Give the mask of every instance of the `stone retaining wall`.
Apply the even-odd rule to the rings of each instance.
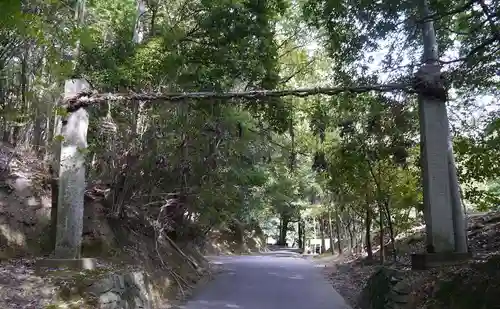
[[[404,279],[403,273],[401,271],[387,267],[380,267],[369,279],[358,300],[358,304],[361,309],[402,309],[406,308],[410,300],[410,296],[411,291],[410,286]]]
[[[151,284],[146,273],[137,271],[124,274],[111,274],[90,284],[83,288],[83,293],[92,297],[95,302],[96,308],[101,309],[154,309],[151,293]]]

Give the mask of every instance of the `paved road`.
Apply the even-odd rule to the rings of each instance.
[[[212,281],[195,294],[191,301],[178,308],[185,309],[225,309],[229,308],[240,309],[346,309],[350,308],[341,297],[324,278],[320,270],[310,261],[301,257],[297,254],[283,251],[278,251],[255,256],[237,256],[212,258],[216,264],[221,264],[224,270]]]

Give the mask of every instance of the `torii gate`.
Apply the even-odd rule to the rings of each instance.
[[[430,254],[417,254],[412,257],[416,264],[425,263],[431,255],[441,259],[443,254],[455,253],[467,255],[464,212],[460,200],[459,189],[450,138],[449,126],[446,108],[446,90],[443,84],[438,58],[436,38],[432,20],[424,21],[424,64],[417,73],[413,85],[394,84],[343,88],[321,88],[272,91],[230,92],[220,93],[205,92],[189,93],[151,94],[102,94],[92,93],[89,83],[82,79],[66,80],[64,97],[69,115],[62,122],[61,134],[64,138],[61,144],[59,172],[59,197],[58,201],[55,255],[58,261],[80,259],[83,219],[83,206],[85,182],[85,166],[83,150],[87,147],[87,134],[89,122],[89,116],[85,108],[90,105],[122,100],[147,101],[181,101],[187,99],[233,99],[237,98],[252,99],[271,96],[297,96],[302,97],[319,94],[334,95],[343,92],[361,93],[371,91],[385,92],[400,91],[419,94],[419,102],[424,203],[428,250]],[[428,8],[424,4],[424,16],[430,16]]]

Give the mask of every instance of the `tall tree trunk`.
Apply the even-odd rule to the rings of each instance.
[[[152,4],[154,5],[149,7],[151,11],[151,19],[150,23],[149,36],[150,38],[154,36],[155,34],[155,28],[157,15],[158,9],[158,5],[156,4],[157,5]]]
[[[4,109],[8,109],[11,102],[7,100],[8,96],[8,91],[7,93],[8,85],[8,80],[4,71],[5,65],[2,60],[0,63],[0,101]],[[10,128],[7,117],[4,114],[2,117],[2,124],[1,128],[2,132],[2,142],[8,143],[10,139]]]
[[[354,233],[353,230],[354,230],[353,223],[349,223],[349,224],[347,227],[347,231],[349,234],[349,249],[351,252],[352,253],[356,250],[355,239],[356,238]]]
[[[320,253],[323,253],[325,250],[325,225],[324,218],[321,216],[319,219],[320,236],[321,238],[321,246]]]
[[[134,28],[133,41],[135,43],[141,43],[144,38],[145,30],[144,16],[143,16],[146,10],[145,4],[143,0],[136,0],[136,23]]]
[[[303,219],[303,236],[302,241],[304,252],[307,244],[307,233],[306,233],[308,221],[307,221]]]
[[[281,217],[280,231],[278,245],[283,246],[287,245],[286,244],[287,235],[289,220],[290,220],[288,216],[282,214]]]
[[[20,92],[21,102],[19,110],[21,115],[23,116],[22,119],[23,123],[25,120],[25,115],[28,110],[28,104],[27,95],[29,87],[28,75],[29,73],[28,61],[29,57],[29,43],[24,43],[24,52],[22,56],[21,65],[21,70],[19,78],[20,84]],[[12,142],[15,147],[17,145],[20,137],[20,132],[22,127],[21,123],[17,122],[15,126],[13,131]]]
[[[329,207],[328,212],[328,226],[329,236],[330,250],[333,256],[335,254],[334,245],[334,236],[332,220],[331,214],[331,210]]]
[[[5,78],[4,77],[4,64],[2,60],[0,58],[0,103],[1,103],[0,107],[5,108],[7,104],[5,92],[6,86],[3,82],[7,79]],[[1,127],[2,141],[5,142],[5,134],[7,131],[8,126],[7,125],[7,120],[4,115],[3,117],[0,117],[1,123]]]
[[[40,110],[40,106],[37,106],[33,131],[33,146],[38,158],[42,159],[43,157],[42,145],[43,143],[42,137],[43,125],[45,118],[43,114],[42,114]],[[37,104],[38,105],[41,103]]]
[[[312,221],[313,231],[313,237],[315,240],[318,236],[317,233],[317,229],[316,220],[313,216],[312,220],[313,222]]]
[[[347,223],[348,221],[347,227],[347,231],[349,235],[349,250],[352,254],[353,253],[355,249],[354,240],[355,237],[353,231],[353,224],[352,220],[348,220]]]
[[[49,104],[45,102],[46,98],[45,91],[41,91],[39,96],[37,98],[35,109],[35,116],[33,136],[33,143],[34,149],[39,159],[43,159],[45,150],[45,145],[43,139],[43,132],[45,126],[45,133],[47,130],[45,121],[46,119],[45,111],[49,105]],[[46,70],[46,57],[43,57],[42,61],[41,70],[41,76],[42,82],[45,82],[47,77]]]
[[[371,240],[371,234],[372,216],[371,212],[369,208],[369,205],[367,205],[365,221],[365,238],[367,254],[367,259],[372,261],[373,257],[373,250]]]
[[[338,210],[335,211],[336,221],[336,231],[338,240],[337,241],[337,247],[339,255],[341,255],[343,251],[342,248],[342,239],[340,227],[340,220],[338,212]]]
[[[363,225],[361,225],[363,224],[359,225],[358,236],[358,241],[359,245],[358,250],[359,248],[359,253],[363,253],[364,249],[366,246],[364,234]]]
[[[355,241],[356,253],[361,253],[362,251],[362,245],[364,237],[362,231],[363,231],[362,227],[361,229],[358,223],[356,223],[355,226]]]
[[[393,261],[396,262],[397,258],[396,246],[395,239],[393,224],[390,211],[389,202],[387,199],[384,202],[384,206],[387,222],[389,229],[389,230],[391,245]]]
[[[385,261],[384,238],[384,222],[383,217],[384,219],[383,211],[381,203],[379,203],[379,227],[380,231],[379,242],[380,248],[379,252],[380,256],[380,262],[382,265]]]
[[[300,250],[304,251],[304,223],[302,218],[299,218],[298,225],[298,246]]]

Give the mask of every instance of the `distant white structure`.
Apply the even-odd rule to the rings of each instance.
[[[306,250],[310,249],[313,253],[318,251],[315,248],[319,247],[319,253],[322,253],[327,251],[330,250],[330,238],[326,238],[324,239],[324,243],[325,247],[323,248],[321,248],[321,244],[322,244],[321,238],[313,238],[315,239],[310,239],[306,241]],[[334,238],[334,244],[339,240],[336,238]]]
[[[279,239],[273,238],[275,237],[268,236],[266,240],[266,243],[269,245],[273,245],[277,244],[278,240]],[[294,244],[294,240],[293,237],[287,237],[286,241],[289,248],[290,247],[297,246],[297,245],[296,241]]]

